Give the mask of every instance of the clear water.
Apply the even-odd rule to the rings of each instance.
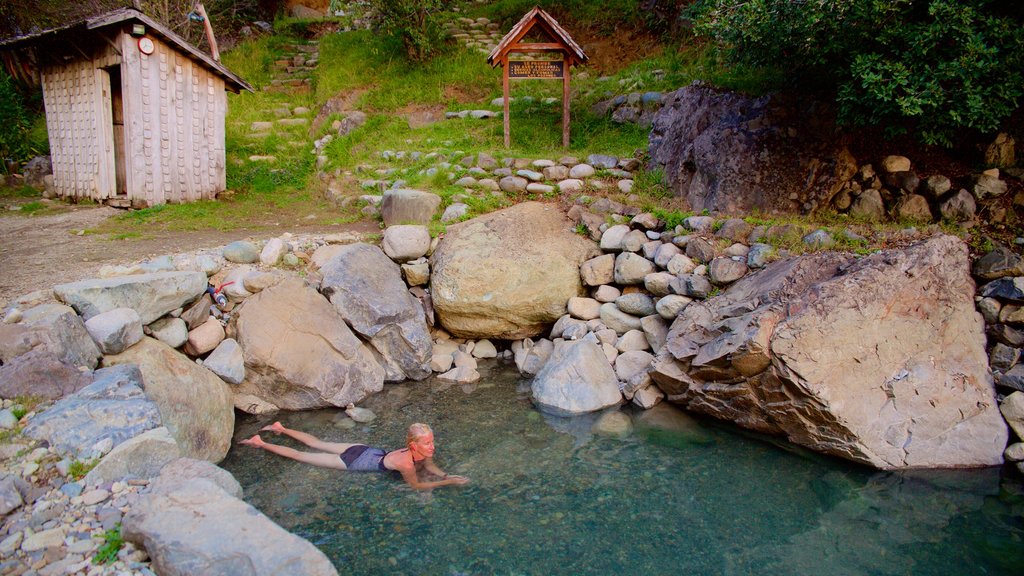
[[[622,408],[633,419],[633,431],[619,438],[590,431],[599,414],[571,419],[543,415],[530,406],[528,385],[510,367],[485,365],[479,386],[449,386],[434,381],[390,386],[364,404],[379,415],[373,423],[356,426],[339,410],[279,414],[281,422],[330,440],[365,443],[388,448],[402,447],[406,425],[417,420],[430,423],[435,429],[438,464],[448,472],[470,476],[472,484],[422,493],[411,490],[395,475],[318,469],[247,447],[235,446],[223,464],[243,485],[247,500],[285,528],[307,538],[327,554],[342,574],[632,574],[825,574],[829,575],[1024,574],[1024,486],[1010,469],[879,473],[820,456],[712,422],[693,420],[670,408],[645,413]],[[247,437],[272,420],[240,419],[235,440]],[[300,447],[296,442],[264,433],[264,439]]]

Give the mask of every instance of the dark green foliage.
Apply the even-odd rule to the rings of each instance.
[[[370,0],[371,6],[379,13],[384,30],[400,38],[410,60],[420,62],[428,60],[439,52],[444,45],[446,35],[442,27],[438,14],[450,6],[450,0]]]
[[[0,172],[5,172],[8,159],[20,161],[30,152],[26,140],[26,133],[30,125],[29,114],[25,108],[23,100],[11,78],[0,68]]]
[[[840,121],[849,125],[885,125],[891,134],[913,129],[925,143],[951,146],[954,135],[964,128],[983,133],[994,131],[1019,105],[1024,89],[1024,17],[1021,10],[993,0],[838,0],[827,2],[795,2],[787,0],[760,0],[738,3],[728,0],[704,0],[693,9],[697,31],[717,39],[731,60],[788,70],[799,89],[822,88],[836,93]]]
[[[121,525],[119,522],[115,527],[103,533],[104,544],[100,546],[92,560],[93,565],[110,564],[117,560],[118,553],[124,545],[124,541],[121,532]]]

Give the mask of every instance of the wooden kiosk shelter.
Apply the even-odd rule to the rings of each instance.
[[[509,78],[563,79],[563,99],[562,146],[569,147],[569,126],[570,68],[588,61],[588,57],[582,49],[560,25],[547,12],[535,6],[508,32],[488,56],[487,62],[493,67],[499,65],[503,67],[503,102],[504,142],[506,148],[510,146]],[[524,53],[561,53],[561,60],[511,60],[509,55]],[[535,28],[547,42],[523,42],[524,38]]]
[[[113,205],[138,207],[212,199],[225,188],[225,119],[227,108],[226,91],[253,90],[247,83],[209,55],[205,54],[170,30],[137,10],[122,8],[69,25],[0,42],[2,61],[13,77],[41,83],[56,192],[59,197],[95,200]]]

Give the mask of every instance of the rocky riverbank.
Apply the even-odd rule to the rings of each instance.
[[[0,329],[0,423],[4,428],[3,522],[0,533],[5,573],[182,573],[198,559],[210,568],[226,558],[243,558],[268,575],[286,558],[305,573],[335,573],[321,553],[306,542],[290,536],[241,500],[236,482],[214,466],[228,451],[236,409],[254,414],[356,404],[391,382],[437,377],[469,385],[479,379],[479,360],[506,358],[532,379],[534,402],[543,410],[572,415],[630,403],[649,409],[664,400],[819,450],[880,468],[985,466],[1024,459],[1024,447],[1007,432],[1024,433],[1024,402],[1019,379],[1024,271],[1019,255],[1004,246],[971,263],[964,243],[953,236],[915,231],[899,232],[898,246],[861,256],[826,249],[838,240],[827,232],[790,225],[755,226],[744,220],[694,216],[671,229],[652,214],[604,199],[579,198],[566,215],[558,205],[529,202],[449,227],[443,237],[432,239],[425,225],[440,209],[439,198],[423,191],[386,190],[379,205],[386,227],[381,244],[353,236],[284,236],[101,270],[96,278],[22,296],[6,309]],[[128,542],[117,563],[103,568],[88,564],[118,521]],[[205,537],[188,519],[240,534],[230,542]],[[879,241],[846,234],[846,246],[867,247]]]

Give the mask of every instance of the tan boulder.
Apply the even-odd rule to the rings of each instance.
[[[1008,430],[999,414],[985,350],[983,323],[973,304],[974,289],[966,245],[954,236],[938,236],[905,249],[891,250],[857,260],[834,253],[821,253],[776,263],[737,282],[721,296],[684,309],[674,323],[651,376],[676,404],[760,431],[785,435],[794,443],[883,469],[989,466],[1001,463]]]
[[[121,354],[104,357],[102,365],[137,364],[142,372],[146,395],[157,405],[162,421],[178,444],[183,456],[217,462],[223,459],[229,449],[234,427],[234,409],[231,391],[226,383],[213,373],[167,345],[149,337],[145,338]]]
[[[238,314],[236,339],[242,347],[246,372],[245,380],[234,389],[236,393],[250,395],[283,409],[300,410],[358,403],[371,393],[383,389],[384,371],[368,347],[353,334],[342,317],[326,298],[297,278],[288,278],[248,299]]]
[[[434,308],[442,325],[456,337],[516,339],[537,335],[566,312],[566,303],[571,297],[584,295],[579,270],[582,263],[599,253],[595,243],[572,232],[572,225],[555,205],[528,202],[449,227],[432,258],[432,293]]]

